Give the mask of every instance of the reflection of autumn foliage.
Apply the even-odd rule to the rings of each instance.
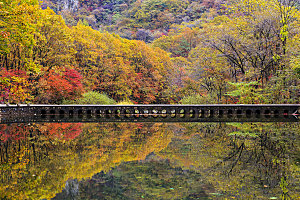
[[[62,179],[63,175],[55,163],[61,160],[56,156],[64,155],[68,155],[68,146],[72,141],[74,139],[79,136],[82,131],[81,124],[48,124],[22,124],[0,125],[0,171],[1,175],[0,180],[0,199],[5,199],[8,197],[14,199],[49,199],[45,191],[55,191],[62,186],[57,183],[58,179]],[[34,188],[39,188],[43,185],[42,180],[50,180],[39,194]],[[53,166],[55,170],[53,171]]]
[[[298,182],[290,178],[295,177],[296,169],[291,169],[294,160],[290,151],[294,151],[295,156],[300,150],[291,143],[298,140],[299,125],[286,125],[280,124],[280,128],[273,124],[269,125],[263,124],[258,127],[265,127],[261,131],[263,137],[249,137],[248,130],[256,131],[253,124],[244,124],[240,127],[222,124],[194,124],[176,125],[140,123],[68,124],[48,124],[21,125],[24,126],[10,125],[1,126],[0,159],[1,157],[0,170],[0,199],[5,197],[13,197],[13,199],[50,199],[64,187],[67,180],[88,178],[102,171],[112,173],[112,169],[124,162],[123,169],[129,169],[130,181],[125,176],[124,182],[137,181],[138,185],[144,184],[142,190],[152,191],[153,187],[148,185],[150,174],[152,181],[163,181],[164,184],[168,184],[174,174],[172,173],[165,176],[165,171],[158,176],[158,172],[153,170],[152,162],[157,162],[155,166],[160,165],[160,160],[166,160],[165,165],[158,169],[164,171],[168,166],[178,177],[178,172],[186,174],[185,170],[192,170],[195,176],[187,182],[198,180],[200,174],[205,176],[205,181],[215,186],[215,190],[228,197],[240,195],[241,199],[255,199],[252,195],[260,196],[267,185],[266,191],[270,191],[276,194],[280,193],[279,180],[284,184],[289,184],[290,196],[297,197],[294,193],[299,187],[293,184]],[[24,131],[24,140],[22,134],[19,140],[7,139],[5,143],[3,138],[7,137],[8,130],[15,130]],[[137,174],[141,179],[130,175],[138,168],[140,170]],[[225,173],[233,168],[234,173],[230,173],[230,181]],[[163,191],[169,196],[168,190],[158,187]],[[132,161],[141,161],[136,164],[127,164]],[[288,135],[293,136],[295,140],[288,139]],[[118,169],[114,170],[116,177],[119,173]],[[279,177],[288,177],[287,182]],[[243,144],[243,152],[238,151]],[[256,158],[252,161],[248,158],[252,156]],[[177,195],[182,194],[184,186]],[[236,136],[230,136],[233,130]],[[175,181],[178,185],[184,181]],[[280,129],[285,133],[282,137]],[[243,187],[248,183],[247,190]],[[83,130],[80,135],[77,130]],[[139,166],[147,167],[141,170]],[[150,157],[154,161],[148,162]],[[277,184],[272,186],[268,182]],[[278,177],[277,182],[273,181]],[[67,138],[75,138],[71,140]]]
[[[0,142],[5,142],[9,140],[17,141],[25,139],[28,135],[26,134],[29,134],[30,127],[26,126],[22,126],[22,125],[19,126],[15,124],[13,125],[0,125]]]
[[[108,173],[99,173],[95,175],[90,179],[80,182],[76,185],[79,189],[78,199],[139,199],[156,200],[165,200],[176,199],[180,200],[197,199],[208,199],[208,193],[214,192],[213,184],[208,184],[206,180],[201,178],[201,174],[191,170],[183,170],[179,167],[172,167],[169,160],[160,159],[153,154],[144,161],[136,161],[124,163],[113,169]],[[53,200],[66,199],[71,196],[69,191],[74,188],[71,187],[56,196]]]
[[[12,139],[4,141],[4,133],[8,132],[7,126],[2,126],[1,130],[0,155],[1,159],[0,168],[0,173],[5,175],[0,178],[0,198],[9,197],[14,197],[14,199],[50,199],[65,186],[65,182],[71,178],[88,178],[101,171],[107,171],[123,162],[138,160],[144,160],[146,156],[153,152],[158,152],[165,148],[171,140],[171,136],[172,132],[168,130],[168,126],[163,124],[102,124],[67,124],[50,123],[44,124],[22,125],[25,135],[24,139],[17,141]],[[11,125],[15,128],[19,125]]]
[[[6,125],[0,125],[0,140],[1,142],[14,141],[24,140],[29,136],[42,135],[47,137],[48,138],[57,139],[70,140],[74,139],[80,135],[82,131],[81,127],[82,125],[81,124],[61,123],[50,123],[48,124],[40,125],[28,126],[23,124],[19,125],[18,124]]]
[[[294,141],[299,141],[299,124],[278,123],[230,123],[230,125],[220,124],[200,124],[188,124],[176,127],[177,134],[168,147],[156,154],[165,159],[168,159],[173,167],[181,167],[184,169],[192,169],[200,173],[214,186],[217,193],[223,194],[224,199],[229,199],[233,197],[239,197],[239,199],[255,199],[259,196],[265,197],[269,195],[280,197],[290,199],[299,199],[299,179],[296,174],[298,173],[300,167],[294,166],[299,156],[299,145]],[[184,137],[180,135],[184,133]]]
[[[55,123],[53,124],[45,124],[43,127],[41,132],[45,135],[49,136],[52,138],[70,140],[74,139],[77,137],[82,133],[81,124],[63,123]]]
[[[0,72],[0,103],[4,103],[8,102],[13,103],[25,102],[31,99],[32,97],[30,94],[30,82],[27,75],[25,71],[19,70],[12,70],[1,69]]]
[[[84,177],[91,177],[97,168],[100,171],[108,171],[113,167],[123,162],[135,160],[142,160],[146,158],[146,156],[153,152],[158,152],[167,146],[171,140],[170,134],[172,132],[167,130],[165,125],[161,124],[143,124],[139,123],[135,124],[127,124],[122,124],[115,125],[107,124],[88,124],[85,134],[77,140],[78,144],[86,144],[82,150],[83,153],[91,154],[86,163],[93,167],[85,167],[85,171],[80,171],[80,178],[85,173]],[[94,154],[90,152],[94,150]]]

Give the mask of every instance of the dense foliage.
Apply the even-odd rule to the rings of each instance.
[[[0,0],[0,85],[0,103],[51,103],[74,102],[90,92],[105,94],[116,102],[125,101],[136,103],[293,103],[299,103],[300,93],[299,75],[300,71],[299,52],[300,41],[299,22],[300,15],[298,2],[291,0],[252,0],[244,1],[206,0],[202,1],[154,0],[136,0],[104,1],[82,0],[45,0],[41,2],[34,0]]]
[[[61,16],[57,15],[50,9],[41,9],[37,1],[29,1],[16,0],[0,2],[0,10],[3,18],[0,39],[1,46],[0,57],[0,82],[1,90],[0,103],[23,103],[27,102],[40,103],[59,103],[80,98],[84,92],[93,91],[106,94],[117,101],[130,100],[136,103],[149,103],[170,102],[171,85],[167,80],[173,72],[171,60],[167,53],[157,48],[151,48],[143,42],[124,39],[116,35],[107,33],[101,33],[79,22],[76,26],[68,27]]]

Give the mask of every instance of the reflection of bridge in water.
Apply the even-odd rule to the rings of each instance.
[[[49,122],[298,122],[299,120],[300,104],[267,104],[263,105],[247,104],[223,104],[201,105],[167,105],[163,104],[151,105],[2,105],[0,107],[0,123]]]

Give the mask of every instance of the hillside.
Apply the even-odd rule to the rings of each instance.
[[[295,103],[300,103],[300,21],[299,2],[292,0],[270,0],[226,1],[220,0],[186,1],[172,0],[104,1],[82,0],[46,0],[42,3],[37,0],[1,0],[0,5],[0,88],[0,103],[77,103],[81,102],[88,103],[96,96],[99,103],[123,102],[130,103]]]
[[[196,0],[185,0],[181,1],[175,0],[116,0],[112,1],[96,0],[65,0],[61,1],[53,0],[44,0],[42,7],[44,8],[49,7],[54,10],[57,14],[61,14],[68,25],[75,26],[79,20],[85,24],[90,26],[94,29],[102,31],[106,30],[112,33],[116,33],[125,38],[142,40],[146,42],[150,42],[164,35],[167,35],[173,25],[179,25],[183,23],[189,23],[197,20],[206,12],[211,8],[215,9],[219,12],[223,12],[226,0],[206,0],[202,1]]]

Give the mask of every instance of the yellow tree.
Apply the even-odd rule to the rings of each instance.
[[[18,70],[23,69],[34,71],[36,71],[36,67],[35,63],[31,60],[33,46],[36,42],[34,38],[35,28],[34,20],[38,17],[39,4],[37,0],[2,0],[0,6],[0,17],[1,15],[0,25],[1,29],[0,30],[0,67],[8,69],[14,69]]]
[[[91,89],[106,93],[116,100],[131,99],[136,102],[142,102],[146,103],[163,101],[167,101],[167,96],[162,94],[168,90],[169,86],[167,82],[167,77],[171,74],[172,68],[172,64],[166,52],[159,49],[155,49],[151,48],[141,41],[132,41],[107,33],[101,33],[79,23],[77,26],[72,28],[75,48],[76,52],[75,56],[75,60],[79,68],[86,79],[86,86]]]

